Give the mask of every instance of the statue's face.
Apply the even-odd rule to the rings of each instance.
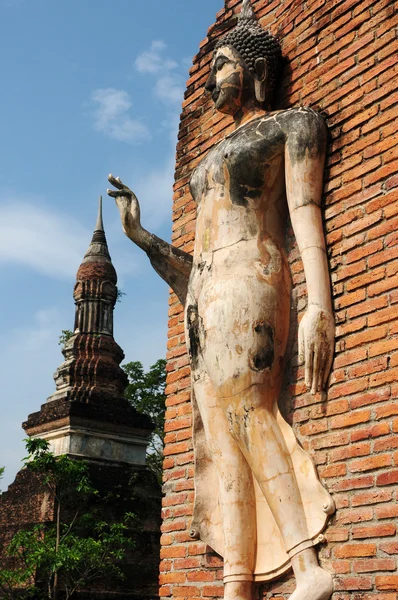
[[[226,114],[235,115],[243,106],[248,99],[254,96],[254,79],[252,74],[244,61],[235,49],[229,46],[225,46],[220,48],[216,51],[212,62],[210,75],[204,88],[211,93],[216,109],[221,112]]]

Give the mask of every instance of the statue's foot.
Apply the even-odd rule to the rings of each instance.
[[[329,600],[330,597],[333,591],[333,583],[332,576],[326,571],[318,566],[304,573],[303,573],[301,577],[297,578],[297,584],[295,592],[290,596],[289,600]]]
[[[229,582],[224,584],[224,600],[253,600],[253,582]]]

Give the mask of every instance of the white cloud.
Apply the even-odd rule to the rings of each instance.
[[[179,67],[177,62],[167,56],[165,52],[167,48],[166,44],[161,41],[153,41],[149,50],[144,51],[136,58],[135,65],[139,73],[152,75],[156,78],[154,86],[154,95],[160,100],[167,105],[171,105],[176,108],[179,107],[182,101],[184,88],[183,85],[183,77],[174,71]]]
[[[6,194],[1,194],[5,198],[2,203],[0,195],[0,264],[15,264],[30,268],[47,276],[62,280],[74,279],[91,240],[94,227],[94,220],[92,229],[86,228],[76,219],[64,214],[37,205],[42,199],[32,197],[20,199]],[[108,244],[113,261],[120,276],[136,274],[136,264],[134,258],[120,246],[120,231],[116,233],[109,226]]]
[[[93,92],[91,98],[94,107],[92,111],[92,116],[94,120],[94,129],[100,132],[115,140],[131,144],[135,144],[150,140],[151,136],[149,130],[143,122],[137,119],[133,119],[129,114],[132,104],[129,94],[125,91],[112,88],[107,88],[103,89],[98,89]]]
[[[145,73],[156,74],[175,69],[178,65],[178,63],[171,59],[162,55],[162,53],[167,47],[163,41],[157,40],[152,42],[150,49],[142,52],[136,59],[135,63],[137,70],[141,73]]]
[[[78,267],[91,238],[91,233],[75,219],[31,204],[26,201],[8,196],[6,201],[0,204],[0,263],[15,263],[27,266],[43,274],[60,279],[68,279],[75,276]]]
[[[156,96],[166,104],[170,103],[171,104],[180,106],[183,98],[183,88],[181,84],[181,78],[177,75],[173,74],[169,74],[159,78],[156,82],[154,90]]]

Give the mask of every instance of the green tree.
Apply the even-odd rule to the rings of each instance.
[[[148,466],[156,475],[160,484],[162,480],[162,465],[163,461],[165,408],[166,364],[165,359],[160,359],[145,372],[141,362],[137,361],[124,364],[123,368],[129,379],[129,383],[125,391],[125,396],[137,411],[150,417],[155,426],[155,430],[151,436],[147,458],[147,462]]]
[[[7,549],[7,556],[15,560],[12,568],[0,569],[0,591],[4,600],[22,599],[55,600],[61,595],[64,600],[69,600],[79,588],[107,574],[123,577],[118,562],[124,558],[126,550],[133,545],[129,530],[129,523],[134,520],[134,515],[127,513],[121,522],[109,524],[99,518],[90,503],[99,493],[90,483],[87,465],[82,461],[72,460],[65,455],[56,457],[49,451],[48,441],[39,439],[27,439],[26,444],[29,455],[25,460],[26,468],[38,474],[55,504],[55,521],[47,524],[39,524],[27,529],[21,529],[13,538]]]

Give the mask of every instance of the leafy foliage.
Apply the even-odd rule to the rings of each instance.
[[[120,303],[122,300],[123,296],[126,296],[126,293],[124,292],[119,288],[117,288],[117,293],[116,302]]]
[[[137,361],[124,364],[123,368],[130,380],[125,392],[125,396],[137,411],[150,417],[155,426],[155,429],[151,437],[147,459],[147,463],[149,467],[156,475],[160,484],[162,480],[162,464],[163,460],[165,408],[166,364],[165,359],[159,359],[155,364],[151,366],[148,372],[145,372],[141,362]]]
[[[130,513],[125,514],[122,522],[108,523],[99,519],[89,502],[98,495],[98,491],[90,483],[86,463],[70,459],[66,456],[55,457],[49,450],[47,441],[39,439],[27,439],[26,444],[29,455],[25,460],[26,467],[40,476],[55,504],[56,516],[54,523],[37,525],[29,529],[21,529],[13,538],[7,549],[8,556],[14,558],[14,568],[0,569],[0,590],[5,600],[19,599],[56,600],[61,593],[64,600],[69,600],[80,586],[84,586],[105,574],[123,577],[118,562],[124,558],[126,549],[133,546],[128,526],[134,522],[134,515]]]
[[[59,338],[58,345],[65,346],[65,345],[73,335],[73,333],[71,330],[65,329],[66,330],[62,330],[61,335],[60,333]]]

